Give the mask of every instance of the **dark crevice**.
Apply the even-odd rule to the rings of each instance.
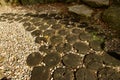
[[[108,54],[118,60],[120,60],[120,54],[115,53],[117,52],[111,51],[106,53],[108,53]]]

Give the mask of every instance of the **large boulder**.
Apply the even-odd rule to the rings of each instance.
[[[102,18],[104,22],[108,23],[109,27],[114,30],[117,30],[119,33],[120,29],[120,7],[116,6],[112,6],[110,7],[104,11]]]
[[[109,1],[111,0],[82,0],[82,3],[83,1],[86,5],[87,4],[92,7],[98,7],[109,6]]]
[[[91,17],[93,12],[93,10],[87,6],[85,5],[76,5],[68,7],[68,11],[71,12],[75,13],[79,15],[87,17]]]

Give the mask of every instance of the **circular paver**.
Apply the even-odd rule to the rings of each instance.
[[[29,22],[24,22],[23,25],[25,28],[31,26],[31,23]]]
[[[43,61],[46,65],[48,67],[53,67],[57,65],[60,61],[61,60],[61,56],[57,53],[49,53],[51,54],[47,54],[44,58]]]
[[[72,28],[72,33],[79,35],[82,31],[80,29],[76,28],[74,28],[73,30]]]
[[[57,21],[54,19],[44,19],[47,21],[45,21],[48,25],[52,25],[52,26],[57,24]]]
[[[59,24],[54,24],[56,25],[52,25],[52,28],[56,30],[60,29],[61,27],[61,25]]]
[[[120,72],[118,72],[113,69],[106,67],[104,68],[103,68],[99,70],[98,71],[97,75],[99,80],[120,80]]]
[[[53,44],[57,44],[63,42],[63,38],[61,36],[57,35],[53,36],[50,38],[51,43]]]
[[[84,33],[81,33],[79,34],[79,38],[84,41],[86,40],[87,41],[91,41],[93,39],[93,35],[92,34],[83,32]]]
[[[30,35],[34,36],[38,36],[42,34],[42,31],[40,30],[36,30],[30,33],[32,34]]]
[[[32,31],[36,29],[36,27],[32,26],[27,27],[25,30],[28,31]]]
[[[65,66],[75,68],[80,65],[81,61],[81,57],[79,55],[73,54],[70,53],[70,54],[65,55],[63,58],[63,62]]]
[[[50,80],[50,70],[47,68],[43,66],[36,66],[38,67],[34,67],[31,73],[31,77],[30,80]]]
[[[92,53],[85,55],[85,56],[83,61],[86,67],[87,68],[91,69],[96,70],[102,67],[103,67],[103,62],[101,58],[101,56],[99,56],[93,53]]]
[[[71,44],[67,43],[62,43],[64,44],[61,43],[56,46],[56,50],[59,52],[69,52],[72,48]]]
[[[76,76],[76,80],[97,80],[96,77],[95,73],[93,72],[88,69],[83,68],[79,68],[76,73],[75,76]]]
[[[43,57],[42,56],[39,52],[34,52],[29,55],[28,56],[26,61],[28,66],[35,66],[39,64],[42,60]]]
[[[77,41],[78,39],[78,35],[70,34],[66,36],[66,40],[70,43],[73,43]]]
[[[43,45],[39,48],[39,51],[47,53],[50,53],[52,51],[53,47],[52,45],[47,45],[49,46]]]
[[[58,34],[63,36],[64,35],[70,34],[69,33],[69,31],[65,29],[60,29],[58,32]]]
[[[101,51],[102,49],[101,44],[102,46],[102,41],[98,40],[93,40],[91,41],[90,42],[90,47],[95,50],[97,51]]]
[[[74,75],[72,71],[68,69],[64,68],[57,68],[53,73],[53,80],[74,80]]]
[[[47,39],[44,37],[36,37],[35,40],[36,43],[40,44],[42,42],[47,42]]]
[[[47,25],[40,25],[39,28],[41,30],[45,30],[51,26]],[[44,23],[43,22],[43,24],[44,24]]]
[[[85,54],[90,50],[89,46],[84,43],[80,42],[75,42],[73,45],[74,50],[75,49],[80,53],[84,53]]]
[[[55,30],[51,29],[52,30],[45,30],[43,34],[45,36],[49,36],[49,37],[54,35],[55,34]]]

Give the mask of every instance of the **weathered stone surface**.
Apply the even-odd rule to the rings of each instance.
[[[76,76],[76,80],[96,80],[96,76],[93,71],[92,71],[88,69],[83,68],[79,68],[76,73],[75,76]]]
[[[30,80],[50,80],[50,70],[47,68],[43,66],[36,66],[38,67],[34,67],[31,73],[31,77]]]
[[[53,73],[53,80],[74,80],[74,74],[70,69],[64,68],[57,68]]]
[[[39,64],[42,60],[42,55],[38,52],[34,52],[29,55],[28,56],[26,61],[28,66],[35,66]]]
[[[48,54],[44,57],[43,61],[46,65],[46,66],[50,68],[55,66],[60,62],[61,58],[62,57],[58,54],[60,53],[55,53],[57,52],[53,53],[55,52]]]
[[[68,7],[68,9],[69,11],[77,14],[82,16],[89,17],[92,15],[93,11],[92,9],[87,6],[83,5],[74,5],[76,6],[72,6]]]
[[[98,7],[109,6],[109,0],[81,0],[86,4],[87,4],[92,7]]]
[[[66,65],[64,66],[75,68],[80,65],[81,59],[82,58],[78,55],[74,54],[67,54],[69,55],[65,55],[63,58],[63,63]]]
[[[116,71],[115,70],[108,67],[104,67],[106,68],[103,68],[97,71],[99,72],[97,74],[98,80],[119,80],[120,78],[120,73]]]
[[[120,55],[119,55],[114,52],[106,52],[108,53],[104,53],[103,56],[103,60],[105,65],[116,66],[120,66],[120,62],[119,57]]]
[[[92,53],[85,55],[85,56],[83,61],[86,67],[87,68],[93,70],[97,70],[102,67],[104,66],[102,66],[103,64],[103,60],[102,62],[101,56],[98,55],[93,53]]]
[[[80,54],[87,54],[85,53],[89,52],[90,48],[88,45],[82,42],[76,42],[73,44],[73,48],[77,50]]]
[[[102,18],[104,22],[107,22],[110,27],[115,30],[118,30],[119,32],[120,28],[120,15],[119,17],[120,13],[120,7],[114,6],[112,6],[110,7],[104,11]]]

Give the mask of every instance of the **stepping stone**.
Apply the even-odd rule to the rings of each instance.
[[[34,36],[38,36],[42,34],[42,31],[40,30],[36,30],[30,33],[32,34],[30,35]]]
[[[43,59],[42,55],[38,52],[34,52],[29,55],[28,56],[26,61],[28,66],[35,66],[39,64],[42,60]]]
[[[35,43],[41,44],[39,43],[45,42],[46,44],[47,40],[45,37],[36,37],[35,39]]]
[[[54,23],[51,28],[57,30],[61,28],[61,25],[60,24],[56,24]]]
[[[46,65],[46,66],[51,68],[52,67],[56,66],[61,60],[61,56],[57,53],[51,53],[47,54],[44,58],[43,61]]]
[[[61,43],[56,46],[56,50],[59,52],[65,52],[63,53],[68,52],[72,49],[72,45],[68,43]]]
[[[52,36],[50,39],[51,44],[58,44],[62,42],[63,42],[63,37],[62,37],[59,35],[54,35],[56,36]]]
[[[94,72],[88,69],[83,68],[79,68],[76,72],[75,74],[76,78],[76,80],[97,80],[96,76]]]
[[[30,80],[50,80],[50,70],[47,68],[43,66],[37,66],[35,67],[34,67],[31,73],[31,77]]]
[[[72,43],[76,42],[79,38],[78,35],[72,34],[70,34],[66,36],[66,41],[67,39],[68,43]]]
[[[74,80],[74,74],[71,70],[64,68],[57,68],[53,73],[53,80]]]
[[[90,47],[84,43],[80,42],[76,42],[73,44],[73,48],[77,50],[80,54],[86,54],[88,51],[89,53]]]
[[[55,30],[51,29],[49,30],[45,30],[43,33],[44,36],[49,36],[50,37],[54,35],[55,34]]]
[[[99,68],[103,67],[103,64],[102,57],[97,55],[93,53],[91,53],[86,55],[85,56],[83,62],[85,64],[86,68],[94,70],[98,70]]]
[[[65,29],[60,29],[59,31],[58,29],[58,34],[62,36],[68,35],[69,33],[69,31]]]
[[[92,34],[83,32],[84,33],[80,33],[79,36],[79,38],[83,41],[91,41],[93,39],[93,35]]]
[[[92,40],[92,42],[91,40],[89,44],[91,48],[97,51],[101,51],[102,50],[102,46],[103,42],[100,40]]]
[[[25,30],[28,31],[32,31],[36,29],[36,27],[32,26],[27,27]]]
[[[72,30],[72,34],[73,33],[77,35],[78,35],[83,31],[77,28],[73,28]]]
[[[79,55],[73,54],[68,54],[63,57],[63,61],[64,65],[71,68],[75,68],[79,66],[81,62],[81,57]]]

